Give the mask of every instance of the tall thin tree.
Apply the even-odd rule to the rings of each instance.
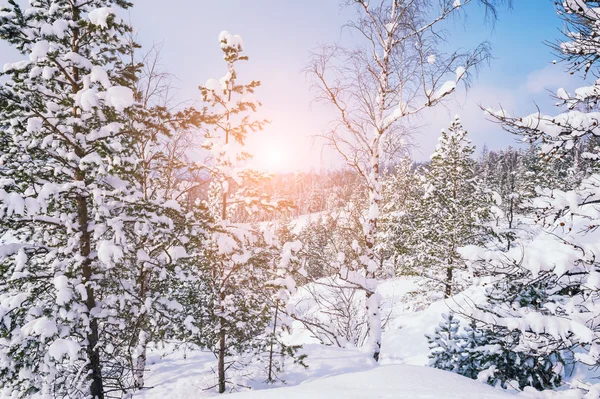
[[[350,265],[342,272],[342,278],[367,294],[366,311],[368,315],[371,347],[374,359],[379,361],[381,342],[380,298],[376,292],[379,267],[375,254],[376,236],[381,198],[381,165],[389,149],[406,148],[415,117],[445,100],[467,76],[467,71],[477,66],[489,56],[489,47],[485,42],[470,52],[457,52],[443,55],[439,50],[442,39],[437,28],[445,20],[457,14],[472,1],[390,0],[369,1],[353,0],[345,3],[357,9],[357,18],[348,23],[348,27],[359,34],[360,42],[356,47],[326,46],[313,56],[307,70],[313,78],[317,99],[329,104],[336,114],[331,127],[323,136],[327,143],[340,153],[346,163],[364,179],[369,195],[368,210],[364,216],[362,241],[364,248],[359,271]],[[488,10],[494,13],[493,1],[483,0]]]
[[[136,68],[121,60],[128,50],[125,37],[132,29],[116,15],[117,8],[128,9],[131,4],[123,0],[59,1],[30,1],[27,10],[12,0],[0,11],[0,38],[11,44],[27,58],[7,66],[1,75],[0,96],[4,104],[0,111],[0,140],[3,144],[0,165],[0,236],[13,242],[0,246],[0,314],[4,321],[0,326],[0,351],[6,359],[0,367],[0,384],[20,396],[28,396],[36,392],[50,396],[104,398],[108,390],[122,389],[122,358],[117,358],[109,338],[119,322],[111,317],[119,293],[112,290],[118,269],[114,267],[127,252],[127,234],[123,228],[125,210],[131,205],[124,198],[136,198],[138,188],[130,179],[137,163],[130,144],[135,140],[130,117]]]

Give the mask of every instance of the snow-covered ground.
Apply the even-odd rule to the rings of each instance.
[[[409,365],[388,365],[378,367],[365,371],[342,374],[337,376],[324,378],[294,386],[263,391],[252,391],[235,394],[232,398],[298,399],[333,399],[338,398],[351,399],[374,398],[384,399],[389,398],[424,399],[442,398],[449,399],[496,399],[509,398],[515,396],[506,392],[461,376],[429,367]]]
[[[202,352],[187,352],[184,360],[183,351],[179,350],[163,358],[154,356],[149,359],[152,364],[149,368],[147,384],[153,388],[135,394],[135,398],[154,399],[176,398],[187,399],[218,395],[214,387],[217,381],[213,370],[216,369],[216,361],[212,353]],[[252,366],[244,368],[245,373],[254,373],[255,378],[250,378],[246,375],[239,375],[235,372],[228,372],[228,379],[239,385],[231,391],[259,390],[272,389],[284,386],[292,386],[317,380],[326,377],[372,369],[377,366],[369,355],[357,349],[346,349],[316,344],[306,344],[303,352],[308,354],[307,368],[292,364],[286,366],[285,373],[281,376],[286,382],[269,385],[264,382],[266,377],[259,364],[254,370]]]
[[[369,355],[359,349],[320,345],[297,325],[290,339],[294,343],[304,342],[303,352],[308,355],[306,362],[309,367],[305,369],[290,362],[281,377],[286,382],[270,385],[264,383],[264,376],[257,364],[254,376],[230,374],[232,381],[239,386],[231,392],[238,392],[233,397],[246,398],[438,398],[506,398],[514,394],[447,372],[427,367],[429,348],[424,334],[433,332],[441,319],[441,314],[448,311],[448,305],[456,308],[463,305],[477,295],[475,291],[457,296],[447,304],[443,301],[437,302],[420,312],[412,312],[409,306],[401,306],[408,292],[415,288],[414,280],[406,279],[394,279],[381,285],[379,291],[390,306],[402,310],[391,313],[387,328],[383,335],[382,354],[380,365],[376,364]],[[205,352],[179,350],[162,357],[156,352],[149,360],[150,365],[146,385],[153,387],[136,394],[135,398],[152,399],[177,398],[194,398],[218,395],[214,388],[216,381],[214,371],[216,364],[214,356]]]

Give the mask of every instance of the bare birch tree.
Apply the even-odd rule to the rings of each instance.
[[[365,291],[369,330],[368,345],[372,346],[373,359],[379,361],[381,342],[380,297],[376,292],[380,263],[376,261],[375,242],[381,196],[381,166],[390,147],[398,154],[398,145],[406,147],[416,120],[424,111],[445,101],[460,81],[467,83],[467,73],[489,58],[489,43],[482,43],[471,51],[457,51],[447,54],[440,51],[441,45],[445,43],[446,37],[442,26],[445,20],[458,16],[468,4],[477,1],[485,6],[489,16],[495,17],[494,0],[405,0],[346,0],[345,5],[357,8],[357,18],[348,24],[349,31],[359,33],[360,43],[352,48],[336,44],[325,46],[313,55],[307,70],[312,77],[316,99],[330,105],[337,115],[323,135],[327,145],[331,145],[364,180],[369,194],[368,209],[363,220],[363,247],[360,265],[343,265],[340,271],[341,278],[358,289]]]

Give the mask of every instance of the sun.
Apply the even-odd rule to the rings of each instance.
[[[282,173],[288,170],[292,164],[293,160],[290,156],[294,157],[289,148],[289,145],[285,141],[278,138],[264,137],[252,142],[249,147],[249,151],[253,156],[248,166],[267,172],[274,174]]]
[[[273,146],[268,146],[270,147],[265,148],[264,155],[264,165],[267,170],[272,171],[276,171],[282,169],[284,165],[284,156],[282,150]]]

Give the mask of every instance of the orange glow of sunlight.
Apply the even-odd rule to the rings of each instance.
[[[281,149],[274,146],[269,146],[264,149],[263,154],[264,158],[262,163],[267,170],[272,172],[279,171],[285,166],[284,163],[285,163],[283,151]]]
[[[281,147],[272,143],[264,144],[258,148],[254,156],[254,160],[258,169],[263,169],[269,172],[274,173],[280,172],[288,166],[289,166],[285,150]]]

